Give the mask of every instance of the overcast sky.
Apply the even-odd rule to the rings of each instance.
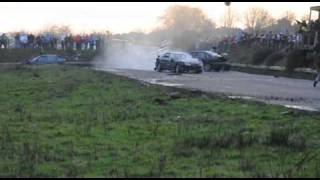
[[[48,25],[56,24],[69,25],[77,32],[88,32],[94,30],[101,31],[108,30],[114,33],[123,33],[133,31],[149,31],[158,25],[158,17],[162,15],[167,7],[178,4],[201,8],[208,17],[217,23],[221,22],[221,18],[224,14],[225,10],[224,2],[102,2],[98,3],[78,2],[74,3],[60,2],[36,2],[32,3],[20,2],[0,2],[0,32],[14,31],[18,30],[35,31],[39,30]],[[230,4],[232,9],[242,15],[248,8],[256,6],[265,8],[270,11],[274,17],[278,17],[286,11],[291,11],[296,13],[298,18],[305,14],[309,14],[309,10],[310,6],[320,5],[318,2],[235,2]],[[241,26],[240,22],[237,26]]]

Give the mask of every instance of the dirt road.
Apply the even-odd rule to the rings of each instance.
[[[116,74],[125,76],[153,84],[157,84],[167,86],[175,86],[190,89],[194,89],[208,92],[219,93],[223,93],[227,95],[231,98],[240,98],[249,99],[266,102],[266,103],[277,104],[289,107],[313,111],[320,111],[320,86],[317,88],[313,88],[312,81],[308,80],[294,79],[261,75],[257,75],[231,71],[227,72],[208,72],[200,74],[174,74],[167,72],[158,73],[154,71],[119,69],[98,69]]]

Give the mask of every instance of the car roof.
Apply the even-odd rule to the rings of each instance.
[[[54,56],[58,56],[60,55],[50,54],[45,54],[37,56],[33,58],[30,59],[33,59],[41,57],[47,57]]]
[[[167,53],[178,54],[184,54],[191,55],[187,52],[177,51],[171,51],[173,52],[169,52]]]
[[[191,51],[194,52],[198,52],[196,53],[201,52],[208,53],[208,54],[220,56],[218,53],[210,51]]]

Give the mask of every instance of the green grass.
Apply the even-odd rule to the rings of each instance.
[[[26,49],[0,49],[0,63],[8,63],[21,62],[27,59],[29,59],[33,58],[42,54],[55,54],[60,55],[66,58],[67,61],[75,61],[75,56],[77,55],[78,56],[78,60],[76,61],[90,61],[94,59],[99,53],[98,51],[87,50],[81,51],[65,50],[67,51],[52,49],[43,50],[39,49],[34,49],[28,48]]]
[[[156,86],[146,86],[132,80],[85,68],[62,66],[0,68],[0,177],[320,177],[320,116],[316,114],[297,112],[278,106],[228,99],[223,97]],[[179,92],[181,96],[174,98],[170,97],[170,92]]]

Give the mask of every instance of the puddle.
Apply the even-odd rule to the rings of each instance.
[[[278,105],[282,105],[288,108],[296,109],[301,110],[309,111],[318,112],[319,110],[315,108],[308,106],[291,105],[284,104],[280,104]],[[254,99],[253,97],[245,96],[228,96],[229,98],[234,99],[239,99],[252,100],[252,99],[260,101],[259,99]],[[267,103],[270,104],[274,104],[269,102],[264,101],[262,101]],[[277,102],[276,104],[278,104]]]
[[[320,111],[316,109],[311,107],[305,106],[291,105],[284,105],[285,107],[290,108],[302,110],[311,111],[315,111],[313,112],[318,111]]]
[[[158,82],[162,80],[154,79],[152,79],[148,82],[152,84],[156,84],[160,85],[173,87],[176,86],[181,86],[184,84],[178,84],[161,81],[163,82]]]

